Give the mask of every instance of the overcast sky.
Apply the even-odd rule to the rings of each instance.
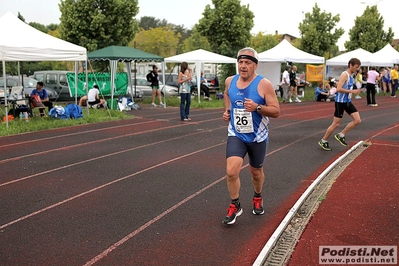
[[[316,2],[322,10],[335,15],[340,14],[341,20],[338,25],[344,29],[345,33],[340,39],[338,43],[340,49],[344,49],[343,43],[348,40],[348,30],[353,27],[355,18],[362,15],[367,5],[372,5],[377,4],[379,12],[383,17],[385,21],[385,31],[391,26],[394,33],[394,38],[399,38],[399,23],[397,19],[398,10],[398,0],[363,1],[359,0],[287,0],[281,1],[259,0],[240,0],[243,5],[249,4],[249,8],[255,15],[254,21],[255,25],[251,33],[257,33],[260,31],[266,34],[274,34],[277,30],[280,35],[286,33],[300,38],[298,27],[304,16],[304,13],[311,12]],[[173,24],[183,25],[187,28],[190,28],[199,21],[207,4],[212,4],[212,0],[139,0],[139,10],[138,18],[145,16],[152,16],[159,19],[164,19]],[[53,23],[59,23],[60,12],[58,5],[61,0],[0,0],[0,16],[9,11],[16,15],[20,12],[27,22],[37,22],[46,25]]]

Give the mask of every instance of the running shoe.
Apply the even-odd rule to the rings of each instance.
[[[329,147],[329,143],[326,141],[327,142],[323,142],[321,139],[318,143],[323,150],[329,151],[333,150]]]
[[[253,200],[253,209],[252,213],[255,215],[260,215],[264,214],[263,202],[262,197],[254,197]]]
[[[292,103],[292,99],[290,97],[289,99],[289,103]]]
[[[152,107],[156,107],[158,106],[154,103],[152,103]]]
[[[165,104],[161,102],[160,101],[160,105],[163,107],[165,107]]]
[[[339,134],[339,133],[335,135],[335,138],[341,145],[346,146],[347,146],[347,144],[345,140],[345,137],[341,137]]]
[[[296,97],[295,102],[300,103],[301,101],[298,97],[297,99]]]
[[[239,206],[238,208],[235,204],[230,204],[229,208],[227,209],[227,213],[228,212],[226,216],[223,220],[222,222],[225,224],[229,224],[228,225],[236,223],[235,222],[237,217],[241,215],[243,213],[243,209]]]

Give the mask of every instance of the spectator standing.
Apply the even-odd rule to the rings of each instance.
[[[158,71],[158,67],[155,65],[153,65],[153,69],[149,74],[152,91],[152,105],[153,107],[157,107],[157,105],[155,103],[155,97],[158,96],[159,102],[159,104],[163,107],[165,107],[165,105],[162,101],[162,96],[161,91],[159,85]]]
[[[382,89],[385,96],[387,92],[388,93],[392,92],[392,87],[391,72],[391,68],[389,67],[385,67],[382,74]]]
[[[398,89],[399,85],[398,79],[399,79],[398,65],[395,65],[394,69],[391,71],[392,87],[391,96],[392,98],[396,98],[396,90]]]
[[[291,104],[292,100],[292,98],[291,100],[293,93],[295,96],[295,102],[301,102],[298,97],[297,92],[297,83],[298,81],[296,75],[297,68],[294,64],[292,67],[292,69],[289,74],[290,86],[289,97],[289,101]]]
[[[243,211],[240,204],[239,195],[241,182],[240,181],[239,174],[245,157],[247,153],[249,157],[249,167],[252,178],[254,192],[252,214],[261,216],[264,212],[262,195],[261,194],[265,177],[263,169],[263,165],[266,153],[268,142],[268,131],[269,117],[278,117],[280,110],[278,101],[273,87],[270,81],[259,75],[255,72],[258,66],[258,53],[253,49],[249,47],[241,49],[238,53],[237,60],[238,70],[239,74],[227,78],[225,82],[224,102],[225,110],[223,114],[224,121],[229,122],[228,129],[228,136],[226,148],[226,176],[227,186],[231,202],[227,210],[227,214],[222,222],[227,225],[234,224],[237,217],[241,215]]]
[[[337,87],[335,102],[335,110],[332,124],[328,127],[323,137],[318,143],[323,150],[330,151],[331,149],[329,146],[328,139],[334,131],[341,123],[344,111],[348,113],[351,117],[352,121],[346,125],[346,127],[339,133],[334,136],[337,141],[343,146],[347,146],[345,139],[345,135],[350,131],[356,127],[361,121],[359,113],[354,105],[351,100],[351,93],[360,94],[360,88],[353,90],[354,80],[353,75],[359,68],[361,64],[360,60],[356,58],[352,58],[348,63],[348,69],[341,73]]]
[[[189,84],[192,78],[192,74],[187,62],[182,62],[180,71],[178,75],[178,80],[180,95],[180,115],[181,121],[190,121],[191,119],[189,116],[191,101],[190,85]]]
[[[290,82],[289,73],[291,69],[291,67],[287,65],[285,69],[285,70],[282,75],[281,86],[283,89],[283,103],[287,103],[286,102],[288,98],[290,86]]]
[[[366,86],[367,94],[367,105],[375,107],[378,106],[375,99],[376,91],[376,81],[380,81],[381,77],[381,75],[376,71],[376,67],[372,67],[367,73],[367,82]]]
[[[361,89],[363,85],[362,69],[359,69],[356,75],[355,82],[356,88]],[[360,95],[356,95],[355,98],[357,99],[361,99],[361,96]]]
[[[53,104],[54,103],[50,102],[48,95],[47,90],[43,88],[44,85],[42,81],[38,81],[36,85],[36,89],[32,90],[31,94],[29,95],[32,97],[34,97],[34,95],[38,95],[40,98],[41,102],[42,105],[39,104],[41,103],[36,103],[35,106],[36,107],[44,105],[45,106],[48,108],[48,112],[49,111],[53,108]]]

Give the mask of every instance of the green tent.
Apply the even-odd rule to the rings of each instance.
[[[123,46],[110,46],[105,48],[104,48],[91,52],[87,54],[88,60],[97,61],[110,61],[111,77],[111,83],[110,81],[111,88],[114,88],[115,77],[116,77],[117,62],[125,62],[128,74],[128,79],[129,85],[132,91],[130,95],[134,95],[133,91],[133,87],[131,83],[131,62],[142,62],[149,61],[162,62],[164,70],[165,68],[164,58],[157,55],[151,54],[131,47]],[[114,90],[110,90],[111,92],[111,104],[113,104]],[[113,108],[113,106],[110,107]]]
[[[157,55],[151,54],[131,47],[121,46],[110,46],[108,47],[91,52],[87,55],[89,60],[104,60],[102,61],[110,60],[110,61],[114,60],[120,62],[128,62],[135,61],[139,62],[144,61],[152,61],[161,62],[165,59]]]

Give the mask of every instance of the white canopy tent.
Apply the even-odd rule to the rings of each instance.
[[[279,44],[272,48],[263,52],[259,53],[259,61],[258,68],[257,72],[265,77],[270,80],[271,84],[275,84],[275,89],[278,89],[278,85],[280,81],[281,63],[291,62],[296,63],[324,64],[324,57],[319,56],[308,53],[301,50],[295,47],[288,41],[284,39]]]
[[[180,63],[184,62],[191,63],[195,63],[196,69],[196,75],[198,95],[198,101],[200,101],[200,76],[201,64],[206,63],[236,63],[237,59],[210,52],[202,49],[197,50],[193,51],[166,58],[164,59],[166,63]]]
[[[87,66],[87,53],[86,48],[76,45],[52,36],[35,29],[22,21],[16,16],[10,12],[8,12],[0,17],[0,32],[3,37],[0,40],[0,59],[3,65],[3,77],[6,77],[5,62],[10,61],[14,61],[18,62],[23,61],[85,61]],[[5,97],[6,112],[7,110],[7,97]],[[75,64],[75,72],[77,72],[77,64]],[[4,85],[4,91],[6,91],[6,85]]]
[[[286,62],[305,63],[324,64],[324,57],[319,56],[308,53],[299,49],[294,46],[288,41],[284,38],[279,44],[272,48],[263,52],[259,53],[259,62]]]
[[[392,47],[389,43],[387,45],[380,50],[372,54],[371,60],[370,61],[370,65],[373,66],[392,66],[395,64],[399,64],[399,52]]]
[[[326,63],[327,66],[347,66],[350,59],[353,58],[358,58],[361,62],[362,65],[369,65],[371,59],[373,54],[361,48],[358,48],[358,49],[342,54],[327,60]]]
[[[0,59],[4,61],[86,61],[87,57],[86,48],[76,45],[52,36],[42,32],[21,21],[21,20],[10,12],[8,12],[1,17],[0,18],[0,32],[3,37],[0,40]]]
[[[363,66],[369,66],[370,61],[372,58],[373,54],[361,48],[358,48],[358,49],[344,53],[342,54],[327,60],[326,63],[326,72],[328,77],[339,78],[340,74],[347,69],[349,60],[352,58],[358,58]]]

